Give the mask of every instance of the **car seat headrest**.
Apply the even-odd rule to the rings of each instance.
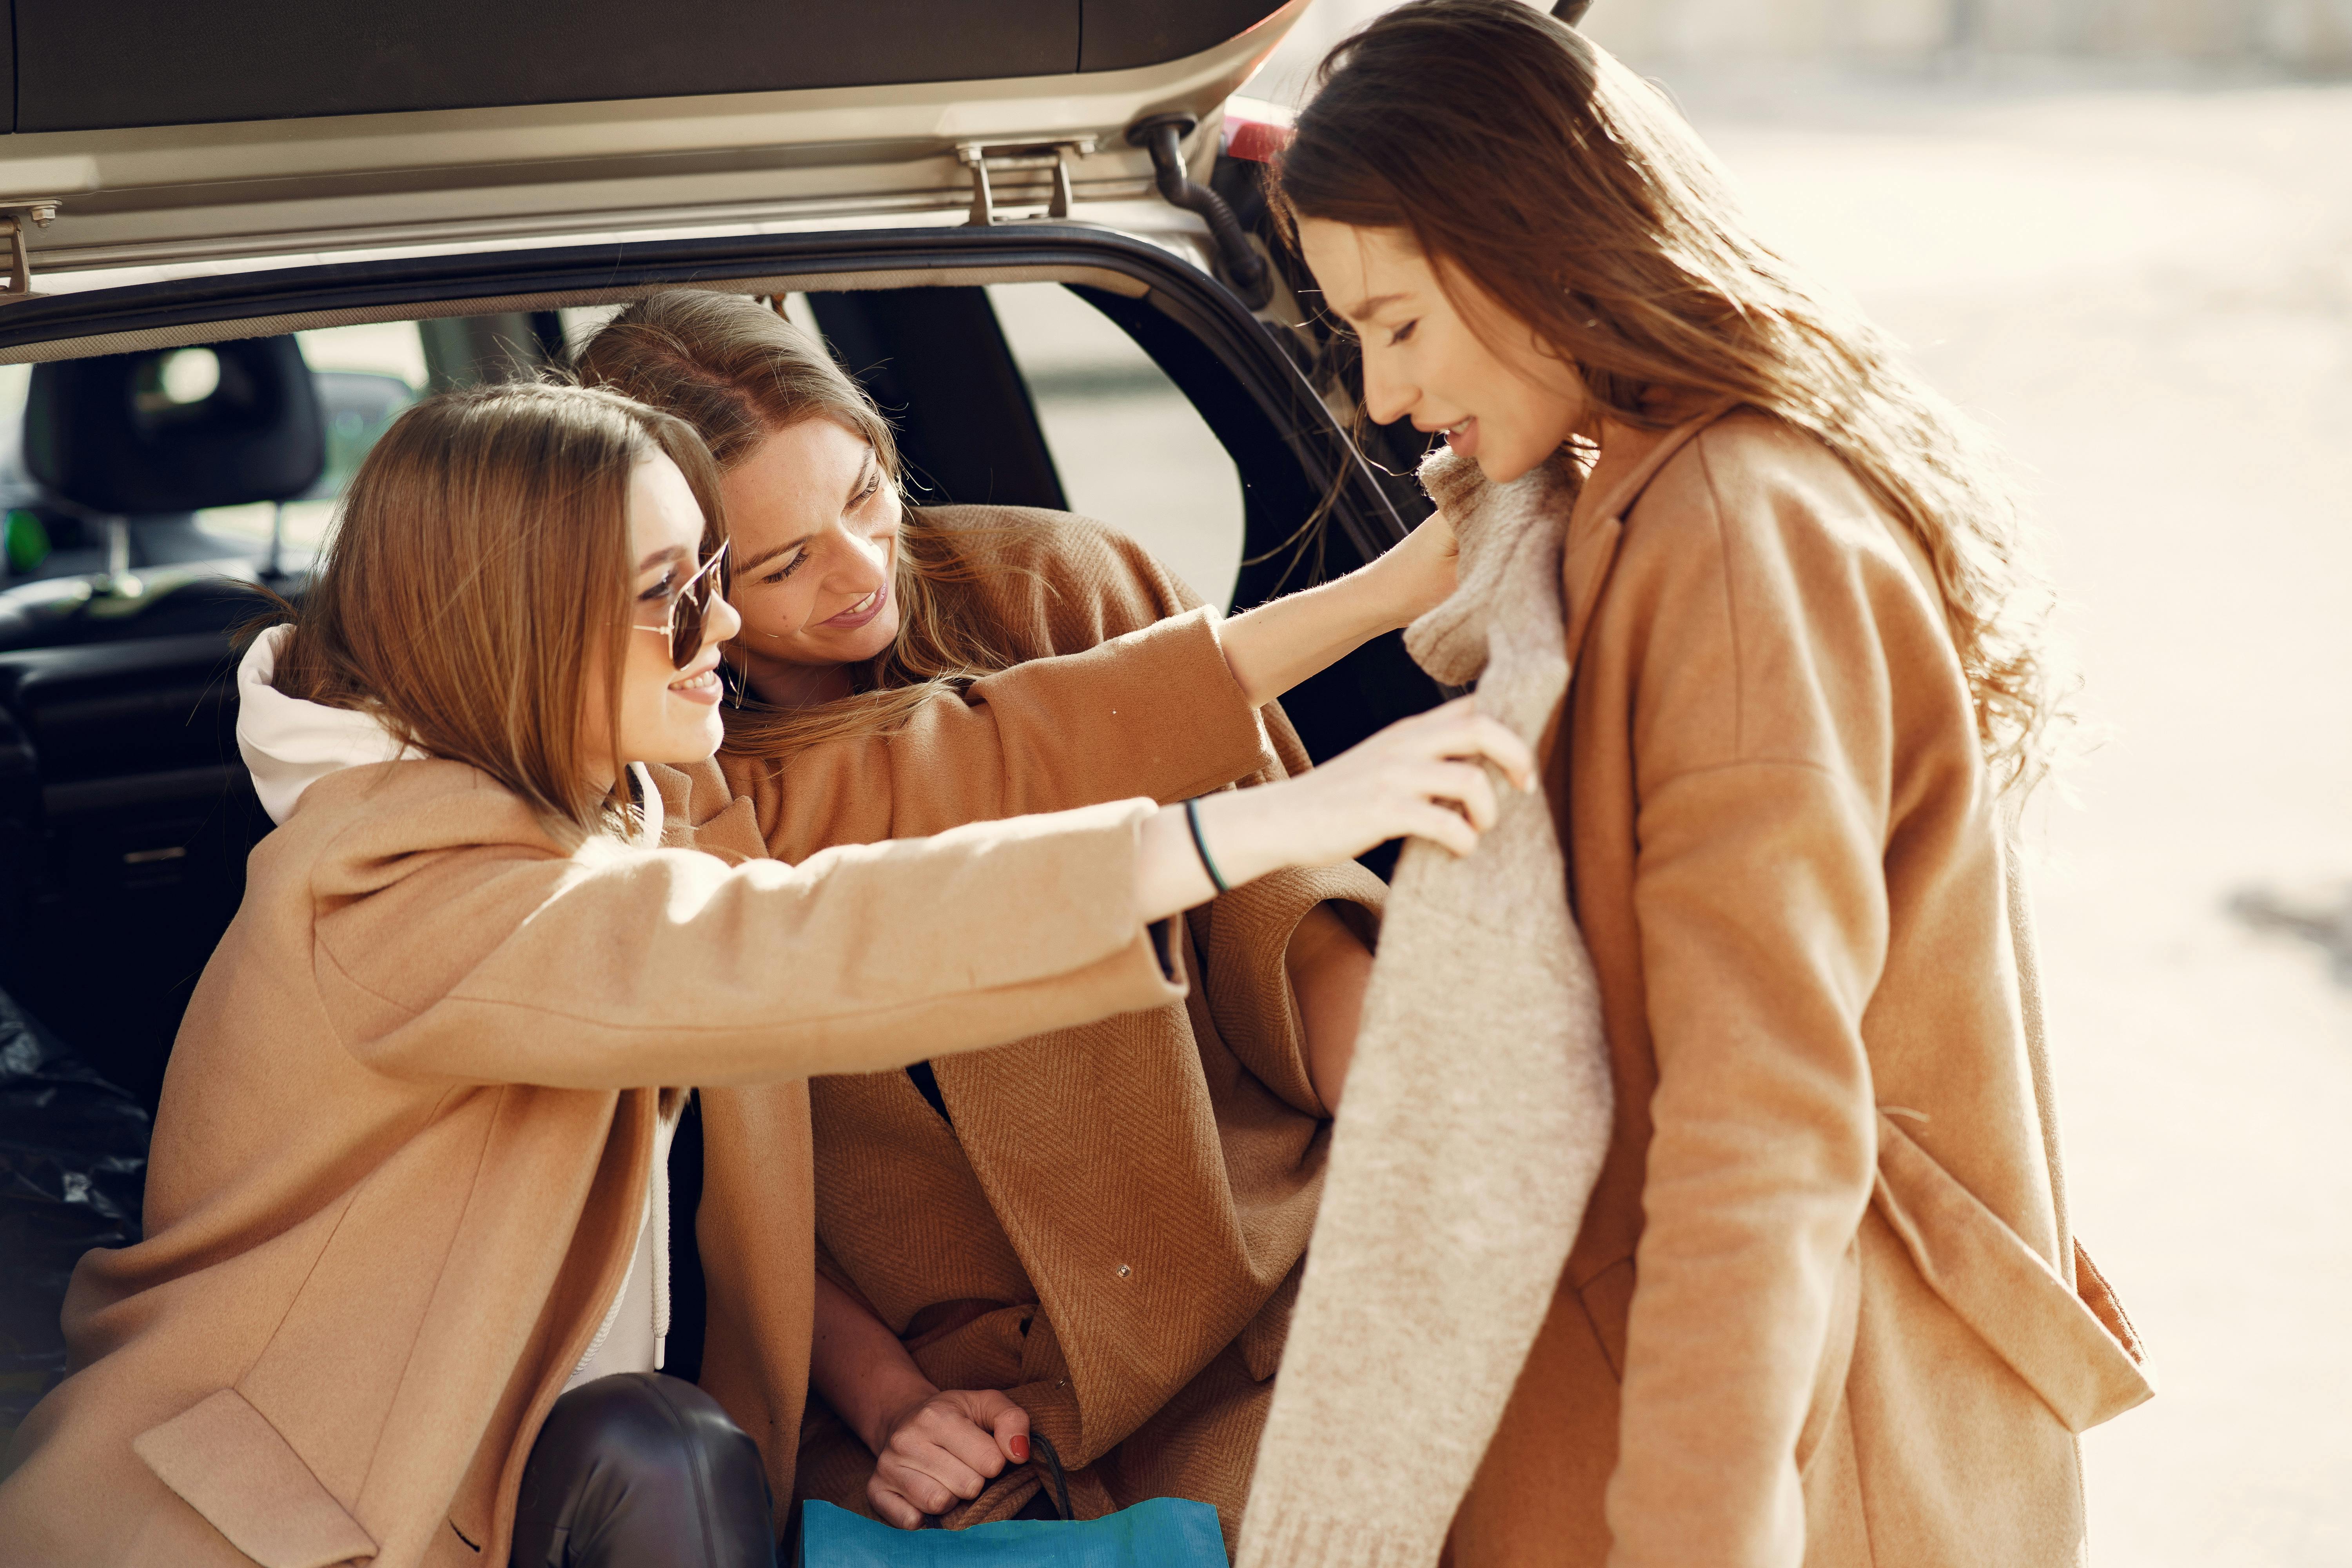
[[[142,515],[289,500],[302,494],[318,481],[325,463],[323,424],[312,379],[294,336],[288,335],[37,364],[31,377],[24,425],[24,458],[33,477],[73,504],[104,514]]]

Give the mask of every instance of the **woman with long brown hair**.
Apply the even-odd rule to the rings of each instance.
[[[1418,0],[1382,16],[1328,56],[1271,184],[1326,309],[1360,342],[1365,413],[1444,438],[1423,475],[1457,523],[1548,496],[1570,677],[1546,762],[1571,905],[1591,951],[1617,1107],[1613,1135],[1546,1318],[1522,1363],[1504,1368],[1475,1479],[1369,1503],[1298,1448],[1265,1456],[1243,1563],[1425,1559],[1448,1537],[1454,1564],[2073,1564],[2084,1537],[2076,1431],[2147,1396],[2127,1326],[2070,1232],[2026,938],[2010,898],[2009,812],[2043,767],[2054,707],[2035,584],[2010,498],[1981,443],[1872,327],[1751,234],[1709,155],[1662,96],[1570,26],[1515,0]]]
[[[1234,1531],[1366,982],[1380,882],[1352,865],[1287,873],[1212,900],[1186,926],[1189,1003],[896,1074],[813,1081],[819,1237],[829,1280],[820,1292],[815,1383],[830,1408],[801,1449],[799,1490],[908,1526],[941,1514],[959,1527],[1033,1507],[1035,1478],[991,1459],[1035,1425],[1069,1466],[1074,1506],[1091,1515],[1155,1494],[1209,1500]],[[1308,761],[1273,698],[1366,638],[1409,623],[1453,587],[1450,541],[1441,519],[1360,573],[1220,623],[1144,551],[1099,523],[1023,508],[906,506],[890,426],[816,340],[751,300],[679,291],[633,304],[584,347],[581,374],[693,422],[718,458],[739,565],[731,594],[745,627],[727,653],[742,700],[730,709],[721,767],[772,852],[785,858],[1021,811],[1146,794],[1164,799],[1304,773]]]
[[[670,813],[719,743],[718,647],[739,626],[718,586],[725,528],[716,468],[687,425],[605,392],[521,384],[445,395],[404,413],[356,474],[324,563],[293,619],[259,636],[240,667],[239,743],[278,828],[253,851],[243,905],[199,983],[173,1053],[155,1126],[142,1242],[81,1260],[65,1313],[75,1368],[13,1435],[0,1487],[0,1559],[46,1564],[572,1563],[743,1568],[772,1562],[775,1531],[753,1432],[788,1475],[806,1378],[812,1278],[805,1144],[737,1147],[706,1198],[706,1222],[746,1237],[696,1386],[660,1373],[667,1314],[659,1155],[688,1085],[766,1085],[821,1071],[872,1071],[1171,1001],[1183,991],[1163,921],[1215,890],[1203,844],[1231,882],[1419,831],[1466,848],[1496,805],[1476,756],[1500,756],[1533,783],[1526,749],[1460,708],[1391,729],[1310,778],[1167,812],[1142,799],[780,865],[722,821],[698,835]]]

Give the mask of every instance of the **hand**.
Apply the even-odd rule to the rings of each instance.
[[[1204,831],[1223,868],[1230,850],[1248,868],[1255,855],[1273,858],[1246,871],[1252,877],[1278,866],[1325,864],[1345,860],[1391,838],[1411,835],[1435,841],[1458,855],[1467,855],[1497,816],[1498,803],[1486,763],[1492,762],[1521,790],[1535,788],[1535,762],[1528,746],[1502,723],[1477,711],[1473,695],[1395,723],[1306,774],[1274,786],[1222,794],[1200,802]]]
[[[1396,625],[1406,626],[1440,604],[1456,590],[1460,545],[1443,509],[1433,512],[1402,541],[1373,563],[1369,571],[1387,575],[1387,591],[1396,596]]]
[[[1474,695],[1393,724],[1312,772],[1277,784],[1204,796],[1197,804],[1202,836],[1228,886],[1237,886],[1285,867],[1337,864],[1398,836],[1422,837],[1465,856],[1497,816],[1498,803],[1486,764],[1498,766],[1516,787],[1530,791],[1536,784],[1535,762],[1528,746],[1501,722],[1476,712]],[[1143,824],[1138,865],[1137,913],[1146,925],[1205,901],[1214,892],[1191,840],[1183,809],[1165,806]]]
[[[867,1487],[868,1499],[882,1520],[899,1529],[919,1529],[926,1516],[946,1512],[959,1501],[976,1498],[1008,1462],[1025,1463],[1029,1456],[1029,1415],[1001,1392],[953,1390],[933,1393],[890,1417],[876,1443],[877,1465]]]

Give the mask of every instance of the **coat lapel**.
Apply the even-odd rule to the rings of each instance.
[[[1567,613],[1566,636],[1572,677],[1593,612],[1622,539],[1623,518],[1666,461],[1703,429],[1733,409],[1731,404],[1716,406],[1683,424],[1663,431],[1642,430],[1613,424],[1606,426],[1601,458],[1580,491],[1571,515],[1563,556],[1563,602]]]

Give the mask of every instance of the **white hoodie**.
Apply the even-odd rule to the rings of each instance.
[[[262,633],[245,654],[238,668],[237,742],[262,805],[275,824],[284,824],[310,785],[344,768],[427,758],[428,754],[406,743],[373,714],[289,697],[272,686],[276,659],[294,628],[279,625]],[[677,1118],[659,1118],[652,1180],[632,1262],[567,1390],[600,1375],[661,1368],[669,1314],[667,1164]],[[658,844],[664,828],[662,799],[641,763],[630,765],[643,816],[639,842]]]

